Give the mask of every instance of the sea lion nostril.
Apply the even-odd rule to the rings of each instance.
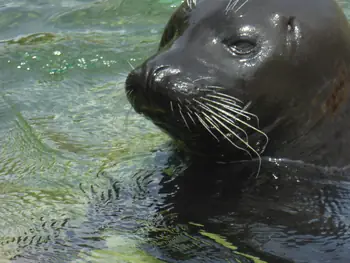
[[[147,75],[146,84],[147,82],[146,89],[152,88],[151,87],[155,84],[153,83],[160,81],[158,80],[162,78],[162,72],[168,68],[170,66],[163,65],[155,68],[154,70],[150,69]]]
[[[164,66],[160,66],[156,68],[153,72],[153,76],[155,77],[159,74],[164,70],[170,67],[171,66],[162,65]]]
[[[168,66],[161,66],[159,67],[158,67],[154,70],[149,72],[147,84],[148,82],[148,88],[152,88],[154,84],[163,86],[167,86],[165,82],[169,81],[169,79],[170,77],[178,75],[181,72],[180,69]]]

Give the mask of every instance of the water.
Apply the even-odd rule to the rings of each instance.
[[[170,15],[179,4],[179,0],[106,0],[102,1],[14,0],[0,2],[0,80],[0,262],[261,262],[348,262],[350,245],[349,214],[350,188],[347,173],[320,170],[295,164],[266,162],[259,178],[242,184],[237,177],[250,175],[249,166],[234,166],[230,170],[194,164],[182,162],[168,143],[169,139],[148,121],[132,112],[124,94],[124,80],[131,67],[138,64],[155,51],[163,28]],[[350,12],[350,1],[342,1],[345,12]]]

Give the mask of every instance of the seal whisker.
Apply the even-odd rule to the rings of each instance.
[[[125,131],[126,132],[128,131],[129,121],[129,117],[132,111],[132,108],[128,108],[130,109],[128,110],[124,121]]]
[[[243,104],[245,103],[241,100],[237,98],[230,95],[219,92],[215,92],[216,95],[220,95],[220,96],[234,100],[239,102]]]
[[[242,111],[246,111],[250,106],[252,102],[250,101],[243,107]]]
[[[244,114],[244,112],[243,111],[238,109],[238,110],[233,107],[229,105],[227,105],[223,103],[215,101],[205,98],[199,98],[201,99],[217,105],[219,105],[226,109],[227,109],[238,115],[245,117],[247,120],[251,120],[251,117],[247,115],[249,114]]]
[[[237,129],[243,132],[247,138],[247,142],[246,142],[235,133],[232,133],[233,135],[237,137],[238,136],[241,141],[248,146],[249,145],[249,149],[253,149],[253,147],[251,147],[248,142],[248,136],[246,132],[241,128],[233,123],[234,122],[230,120],[226,118],[225,118],[207,107],[211,105],[208,105],[208,106],[196,100],[193,100],[198,103],[199,103],[199,106],[204,110],[206,110],[212,114],[215,115],[225,121],[225,122],[230,124]],[[212,105],[211,104],[212,107],[230,117],[234,118],[234,120],[236,120],[256,131],[264,136],[265,136],[266,140],[265,144],[263,148],[264,149],[268,143],[268,138],[266,134],[252,126],[229,113],[226,112]],[[256,153],[258,152],[254,149],[254,153],[255,151]],[[214,117],[216,118],[217,117],[213,116]],[[259,157],[260,159],[260,154]]]
[[[251,146],[236,134],[235,133],[231,133],[244,144],[253,152],[257,155],[259,162],[258,169],[256,177],[259,175],[262,161],[260,154]],[[214,119],[227,130],[230,131],[230,129],[223,123],[214,116],[213,117]],[[253,159],[251,154],[248,152],[252,159]]]
[[[196,125],[196,123],[192,116],[188,111],[187,114],[193,123],[194,124]]]
[[[255,118],[257,122],[257,126],[259,129],[260,125],[260,121],[258,116],[254,114],[247,111],[246,111],[250,106],[252,102],[250,100],[243,108],[241,111],[248,115],[249,115]]]
[[[244,129],[238,126],[231,120],[226,117],[219,114],[215,112],[211,109],[207,107],[204,106],[206,105],[200,105],[200,107],[204,110],[205,110],[211,114],[218,117],[223,120],[227,123],[231,125],[235,128],[243,133],[245,133],[244,134],[246,138],[247,143],[248,141],[248,135]]]
[[[191,110],[187,105],[191,105],[190,99],[189,101],[186,97],[185,102],[187,103],[186,107],[192,114],[192,112]]]
[[[227,124],[231,125],[238,130],[242,132],[245,136],[246,142],[249,142],[249,137],[246,131],[242,128],[238,126],[234,123],[235,122],[231,120],[225,116],[219,114],[214,112],[210,109],[210,112],[214,115],[226,122]],[[216,114],[213,114],[214,113]]]
[[[131,106],[127,112],[124,122],[125,131],[127,132],[129,123],[128,123],[130,112],[131,114],[132,108]],[[130,98],[133,92],[133,90],[128,90],[126,93],[127,97],[129,97]],[[132,103],[135,103],[136,98],[134,97],[132,98],[131,99]]]
[[[209,94],[205,96],[207,97],[211,97],[209,98],[217,99],[224,102],[229,103],[230,103],[230,106],[235,107],[241,109],[242,109],[242,106],[238,105],[237,102],[237,101],[230,99],[226,98],[216,95]]]
[[[225,90],[225,88],[220,86],[210,85],[207,86],[208,88],[217,89]]]
[[[244,4],[243,2],[242,5],[237,8],[234,12],[237,13],[248,1],[249,0],[245,0]]]
[[[269,140],[267,135],[262,131],[258,129],[244,121],[238,118],[232,114],[226,111],[221,109],[222,108],[216,107],[216,106],[209,103],[207,103],[206,105],[230,117],[244,125],[259,133],[265,137],[266,141],[265,145],[267,145],[268,141]],[[196,101],[198,102],[204,105],[202,102]]]
[[[204,80],[212,79],[212,77],[208,76],[203,76],[201,77],[196,79],[191,82],[196,82],[202,80],[206,79]]]
[[[202,98],[202,99],[215,104],[222,106],[222,107],[231,111],[233,111],[232,112],[244,117],[248,120],[251,120],[251,117],[255,118],[257,122],[257,127],[261,126],[259,125],[259,121],[260,123],[258,116],[245,110],[246,109],[251,105],[251,102],[247,103],[247,105],[242,109],[236,108],[236,105],[233,105],[233,106],[218,102],[219,101],[214,101],[204,98]]]
[[[225,9],[225,14],[226,14],[231,10],[238,4],[239,0],[230,0],[228,4]]]
[[[127,91],[126,94],[127,96],[131,96],[131,94],[132,94],[134,90],[131,89]]]
[[[183,120],[185,125],[190,132],[190,128],[182,112],[182,109],[180,104],[178,104],[179,110],[179,112]]]
[[[170,101],[170,108],[172,112],[173,114],[174,112],[174,110],[172,101]]]
[[[209,116],[204,112],[203,111],[203,116],[204,114],[207,120],[219,133],[235,147],[245,152],[252,158],[253,158],[251,154],[248,150],[241,147],[236,144],[223,132],[220,129],[213,121],[214,121],[213,118],[220,124],[220,121],[214,116],[211,117]],[[238,138],[240,138],[239,136],[230,129],[224,125],[221,126],[224,126],[230,133],[231,134]]]
[[[188,111],[187,114],[192,121],[194,125],[195,124],[196,126],[196,123],[193,118],[192,115],[193,113],[190,108],[186,105],[187,106],[185,106]]]
[[[128,63],[132,69],[133,70],[136,68],[127,60]]]
[[[200,116],[195,112],[194,114],[195,114],[199,121],[208,132],[219,142],[220,142],[220,141],[210,129],[210,128]]]
[[[187,4],[190,9],[193,9],[196,5],[196,0],[186,0]]]

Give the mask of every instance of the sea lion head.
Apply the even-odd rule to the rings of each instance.
[[[239,160],[258,156],[267,149],[270,133],[277,131],[275,140],[280,143],[285,141],[284,136],[298,136],[314,125],[327,114],[328,109],[324,106],[342,66],[349,62],[349,46],[350,40],[347,20],[338,5],[333,0],[267,0],[263,1],[249,0],[188,0],[181,4],[169,20],[161,39],[158,52],[130,73],[126,81],[126,89],[128,98],[136,112],[143,114],[176,140],[181,141],[187,150],[193,153],[211,156],[218,160],[224,159]]]

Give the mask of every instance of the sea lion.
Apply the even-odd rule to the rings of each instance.
[[[128,98],[136,112],[143,114],[177,141],[181,141],[185,149],[195,155],[205,156],[214,161],[223,162],[248,159],[263,156],[303,161],[317,165],[342,167],[350,163],[350,110],[349,97],[350,33],[349,23],[338,4],[332,0],[267,0],[263,1],[247,0],[188,0],[181,4],[167,23],[161,39],[158,52],[132,71],[127,77],[125,87]]]

